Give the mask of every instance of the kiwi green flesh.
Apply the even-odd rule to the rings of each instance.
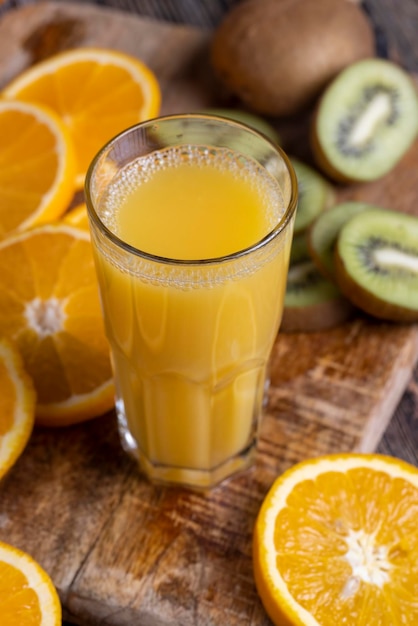
[[[355,216],[346,223],[340,231],[335,252],[335,273],[338,285],[347,298],[355,305],[373,316],[390,321],[418,321],[418,217],[381,209],[368,209]]]
[[[281,329],[285,332],[309,332],[329,329],[345,321],[350,317],[352,309],[346,299],[342,297],[341,293],[336,286],[322,276],[312,261],[306,258],[290,265],[284,304],[284,309]]]
[[[390,171],[412,144],[418,133],[418,101],[415,87],[408,74],[394,63],[381,59],[370,59],[355,63],[341,72],[326,90],[320,102],[315,120],[313,149],[317,154],[318,159],[332,176],[335,172],[343,179],[357,181],[375,180]]]
[[[292,157],[291,161],[295,171],[298,182],[298,206],[295,219],[294,228],[294,233],[299,233],[307,229],[319,214],[331,204],[334,195],[330,184],[317,172],[311,167]]]
[[[210,108],[199,112],[203,114],[212,115],[229,119],[242,123],[263,134],[272,141],[277,144],[280,144],[280,138],[279,134],[273,126],[263,118],[259,116],[240,109],[214,108]]]
[[[317,269],[312,260],[303,260],[289,267],[286,293],[285,298],[285,306],[306,306],[319,303],[333,298],[339,296],[340,292],[335,285],[323,277]]]
[[[311,226],[307,235],[307,239],[309,252],[316,265],[322,274],[331,280],[335,280],[334,261],[334,250],[338,235],[342,227],[349,219],[365,210],[373,207],[369,203],[356,202],[352,201],[339,204],[326,211],[321,213]]]

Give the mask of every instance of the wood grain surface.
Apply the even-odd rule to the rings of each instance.
[[[82,626],[246,626],[266,626],[270,624],[256,593],[252,576],[251,541],[253,524],[261,502],[276,475],[299,460],[329,452],[375,449],[397,407],[395,424],[400,419],[399,402],[408,385],[407,394],[415,417],[413,369],[418,357],[418,327],[379,323],[359,314],[348,324],[324,333],[279,335],[272,354],[272,384],[255,467],[206,495],[149,485],[120,447],[113,413],[80,426],[57,431],[37,428],[24,454],[0,485],[0,538],[31,553],[50,573],[60,593],[65,615],[72,623]],[[114,47],[138,56],[153,68],[162,85],[164,113],[192,110],[224,102],[211,74],[206,52],[210,33],[188,26],[175,26],[84,4],[44,2],[5,14],[0,23],[0,87],[25,67],[62,49],[84,45]],[[418,147],[416,143],[396,169],[379,182],[337,190],[341,197],[368,200],[403,211],[418,213],[418,191],[416,181]],[[278,123],[287,151],[309,159],[306,140],[307,118]]]

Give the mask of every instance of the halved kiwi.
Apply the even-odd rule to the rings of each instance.
[[[368,181],[377,179],[390,171],[401,158],[416,138],[418,129],[418,101],[415,87],[409,75],[400,67],[389,61],[381,59],[370,59],[357,62],[341,72],[325,91],[320,101],[313,124],[312,135],[312,147],[318,165],[329,175],[339,181]]]
[[[332,186],[313,168],[293,157],[292,156],[291,161],[295,170],[298,183],[299,192],[298,207],[296,214],[294,226],[294,232],[299,233],[306,229],[322,211],[330,207],[334,200],[335,195]]]
[[[215,108],[210,108],[199,112],[205,114],[218,116],[240,122],[267,136],[272,141],[275,143],[280,144],[280,137],[278,131],[268,122],[264,118],[241,109]]]
[[[374,208],[366,210],[351,218],[341,230],[337,241],[335,259],[335,269],[337,282],[343,293],[357,306],[375,317],[386,320],[411,322],[418,321],[418,218],[413,216],[383,209]]]
[[[311,256],[321,273],[331,280],[335,280],[334,261],[334,250],[338,235],[344,224],[352,217],[373,206],[366,203],[350,201],[342,203],[335,206],[325,212],[321,213],[311,226],[307,234],[308,249]]]
[[[346,321],[351,316],[353,309],[352,305],[344,298],[338,288],[321,274],[309,256],[305,235],[296,235],[293,241],[291,255],[291,263],[289,268],[281,328],[282,332],[310,332],[330,329]]]

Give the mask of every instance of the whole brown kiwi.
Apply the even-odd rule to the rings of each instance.
[[[214,70],[224,84],[249,107],[258,113],[274,116],[291,115],[307,107],[342,69],[358,60],[375,56],[375,44],[373,31],[366,15],[358,5],[347,0],[246,0],[229,11],[214,33],[211,48],[211,59]]]

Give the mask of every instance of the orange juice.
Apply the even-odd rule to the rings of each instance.
[[[186,149],[172,147],[141,157],[120,170],[101,197],[97,213],[107,228],[125,244],[124,255],[131,254],[129,264],[97,241],[94,246],[105,321],[113,359],[117,391],[117,412],[124,434],[125,446],[134,451],[149,476],[171,483],[179,482],[199,487],[208,486],[248,464],[252,457],[263,400],[268,359],[278,330],[282,310],[291,238],[291,227],[286,237],[255,250],[249,249],[270,233],[286,212],[278,183],[254,161],[225,148],[190,147]]]

